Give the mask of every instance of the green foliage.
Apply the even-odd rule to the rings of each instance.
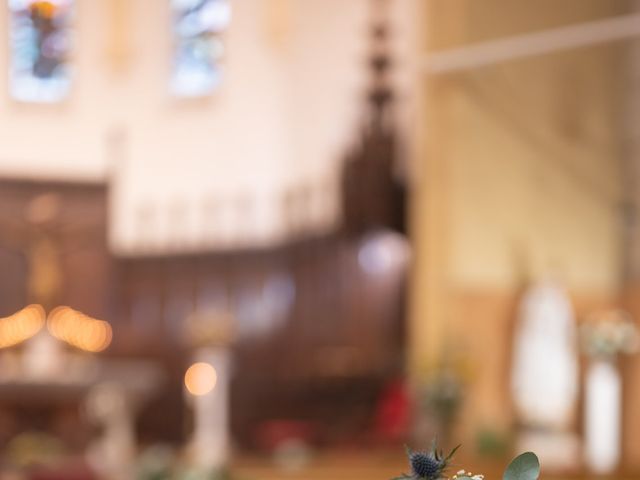
[[[540,474],[540,464],[537,456],[531,452],[526,452],[515,458],[508,466],[503,476],[503,480],[537,480]]]
[[[437,461],[442,463],[443,467],[446,467],[454,455],[461,446],[462,445],[458,445],[450,451],[448,455],[445,456],[444,450],[438,448],[438,444],[437,439],[434,439],[432,443],[431,452],[431,456],[437,460]],[[409,447],[404,447],[410,456],[412,452]]]
[[[483,427],[476,432],[475,439],[475,444],[476,450],[481,457],[488,458],[501,459],[506,457],[508,454],[510,449],[511,439],[509,434],[505,432],[488,427]]]

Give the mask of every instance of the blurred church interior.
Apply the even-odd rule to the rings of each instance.
[[[459,464],[496,476],[511,454],[535,449],[547,478],[586,478],[613,475],[628,479],[640,473],[640,220],[640,135],[636,122],[640,113],[640,3],[632,0],[6,0],[0,3],[0,231],[0,479],[69,480],[112,479],[389,479],[406,470],[403,444],[426,449],[435,435],[446,448],[462,443]]]

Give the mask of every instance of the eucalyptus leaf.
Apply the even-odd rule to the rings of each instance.
[[[503,480],[537,480],[540,474],[540,464],[537,456],[531,452],[526,452],[515,458],[508,466],[503,476]]]

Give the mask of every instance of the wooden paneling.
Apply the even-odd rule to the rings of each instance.
[[[633,357],[624,359],[622,364],[624,379],[624,413],[623,432],[624,460],[627,465],[635,471],[640,471],[640,458],[637,453],[640,452],[640,359],[637,355]],[[628,284],[624,290],[623,295],[623,305],[632,315],[636,320],[640,319],[640,283],[634,282]]]
[[[364,428],[364,419],[370,419],[380,390],[388,379],[402,370],[402,334],[403,274],[389,277],[384,282],[365,273],[358,262],[359,241],[337,237],[302,241],[276,249],[171,257],[124,259],[119,261],[118,291],[122,300],[118,316],[127,335],[126,343],[119,343],[120,354],[133,355],[142,350],[172,359],[176,381],[188,361],[183,322],[192,311],[215,308],[229,312],[235,321],[237,333],[235,345],[235,376],[233,384],[233,428],[245,444],[250,444],[261,422],[273,419],[294,419],[314,423],[322,432],[317,437],[330,441],[347,434],[353,435]]]

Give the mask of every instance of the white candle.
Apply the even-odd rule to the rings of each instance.
[[[614,363],[606,360],[595,360],[589,367],[586,382],[585,419],[585,459],[588,466],[593,473],[604,474],[612,473],[617,467],[620,460],[621,448],[622,386],[620,374]]]
[[[194,427],[191,444],[195,465],[206,470],[217,470],[226,467],[229,454],[229,385],[230,355],[227,347],[211,347],[200,349],[193,358],[197,361],[187,371],[185,375],[185,385],[189,393],[193,398]]]

